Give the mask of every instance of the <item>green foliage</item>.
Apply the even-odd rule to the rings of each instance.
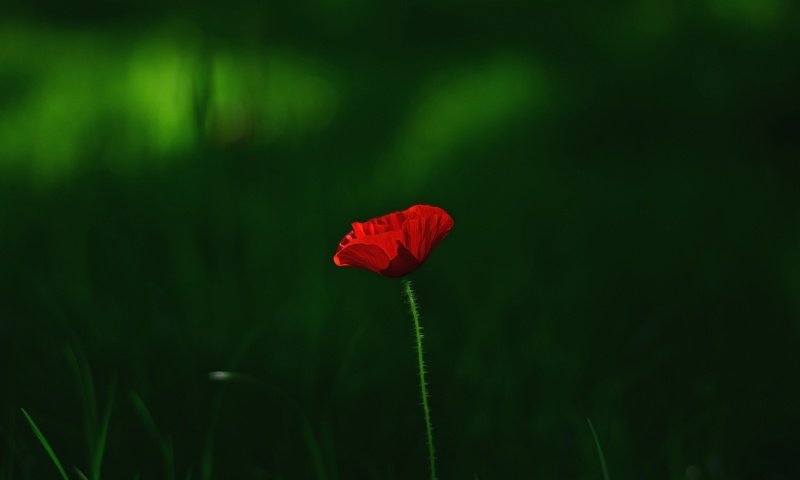
[[[165,479],[172,480],[176,478],[173,441],[169,436],[162,435],[153,416],[140,396],[134,391],[130,391],[130,399],[132,404],[154,445],[159,449],[163,463],[163,474]]]
[[[25,417],[38,440],[57,469],[61,477],[65,480],[69,480],[65,470],[57,456],[47,440],[36,424],[35,422],[25,410],[24,408],[19,409]]]
[[[591,432],[600,462],[604,480],[610,480],[610,478],[604,454],[595,430],[591,420],[587,418],[587,423]]]

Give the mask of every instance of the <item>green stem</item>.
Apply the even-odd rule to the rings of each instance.
[[[430,476],[431,480],[436,480],[435,453],[430,415],[430,409],[428,403],[428,399],[427,384],[425,378],[425,366],[423,356],[423,351],[422,340],[423,336],[420,324],[417,304],[410,280],[404,280],[403,283],[405,293],[407,297],[412,317],[414,322],[416,341],[418,365],[420,381],[420,387],[426,428],[428,452],[430,467]]]

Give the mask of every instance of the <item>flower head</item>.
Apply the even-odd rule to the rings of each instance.
[[[392,213],[363,222],[352,222],[352,229],[340,242],[333,259],[336,266],[346,266],[366,269],[388,277],[401,277],[415,271],[425,260],[438,243],[449,234],[454,224],[453,220],[447,212],[438,207],[423,205],[415,205],[405,210]]]

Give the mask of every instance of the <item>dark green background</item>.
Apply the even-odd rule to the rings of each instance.
[[[100,412],[117,378],[103,478],[298,479],[426,479],[427,465],[410,321],[398,281],[333,266],[332,253],[351,223],[422,202],[445,207],[456,220],[453,232],[413,277],[423,314],[440,477],[446,479],[599,479],[600,467],[585,418],[593,419],[614,479],[800,479],[800,388],[798,384],[800,325],[800,16],[790,0],[571,2],[385,2],[349,1],[192,3],[179,1],[62,2],[6,0],[0,23],[0,479],[56,478],[57,473],[18,410],[24,406],[40,426],[74,479],[88,470],[94,420],[72,358],[92,376]],[[210,381],[209,371],[239,372],[228,382]],[[135,397],[150,409],[157,434],[146,424]]]

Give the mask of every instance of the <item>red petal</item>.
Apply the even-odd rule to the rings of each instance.
[[[360,237],[368,235],[374,235],[384,233],[391,231],[398,231],[402,229],[402,226],[407,217],[406,210],[400,212],[396,212],[372,219],[365,222],[354,222],[352,225],[355,237]]]
[[[389,257],[385,251],[377,245],[361,244],[351,244],[340,248],[334,256],[334,261],[337,266],[347,266],[367,269],[379,273],[389,267],[390,261]]]
[[[349,266],[367,269],[391,277],[398,277],[406,275],[417,269],[441,240],[447,236],[453,227],[454,223],[450,215],[441,208],[425,205],[415,205],[403,211],[392,213],[363,222],[352,223],[353,230],[342,239],[333,260],[337,266]]]
[[[420,262],[424,262],[427,257],[437,244],[449,234],[455,224],[450,215],[441,208],[424,205],[420,205],[412,208],[416,208],[414,215],[407,219],[404,225],[404,244],[409,250]]]
[[[380,272],[382,275],[390,277],[402,277],[414,271],[421,266],[422,262],[415,258],[407,248],[398,242],[397,247],[397,254],[391,261],[387,268]]]
[[[389,231],[379,234],[358,236],[353,231],[343,239],[333,261],[340,266],[353,266],[379,272],[389,268],[391,260],[397,256],[397,249],[403,234],[398,231]]]

